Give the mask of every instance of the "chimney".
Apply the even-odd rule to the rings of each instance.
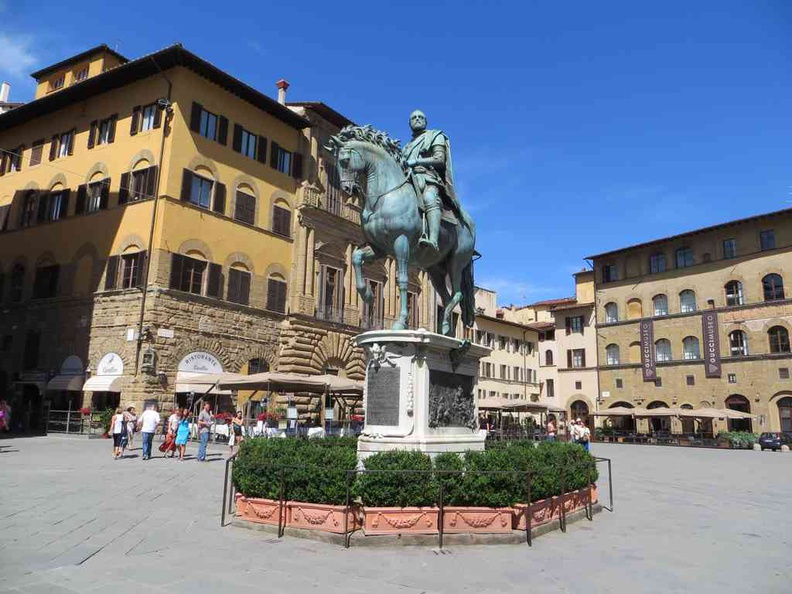
[[[8,102],[10,91],[10,86],[8,82],[3,81],[0,85],[0,103]]]
[[[283,105],[285,105],[286,99],[286,92],[290,85],[289,82],[284,79],[281,79],[276,82],[276,86],[278,89],[278,102]]]

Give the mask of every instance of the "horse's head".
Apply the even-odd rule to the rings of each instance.
[[[362,186],[359,181],[360,172],[365,171],[367,167],[367,161],[355,147],[350,142],[339,145],[337,153],[337,166],[342,190],[350,195],[360,195]]]
[[[342,190],[351,195],[363,195],[361,179],[361,173],[366,173],[366,186],[373,182],[391,183],[393,175],[404,174],[399,143],[391,139],[383,132],[377,130],[370,126],[348,126],[330,139],[330,144],[327,148],[335,154]]]

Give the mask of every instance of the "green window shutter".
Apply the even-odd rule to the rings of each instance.
[[[201,115],[203,108],[198,102],[193,102],[192,106],[190,124],[190,128],[193,132],[200,133],[200,128]]]
[[[133,136],[137,134],[139,130],[140,114],[141,110],[141,106],[136,106],[133,108],[130,129],[130,136]]]
[[[277,169],[278,165],[278,160],[279,146],[274,140],[271,142],[270,153],[270,165],[273,169]]]
[[[292,176],[296,179],[302,179],[303,175],[303,154],[296,152],[292,156]]]
[[[232,142],[232,149],[237,152],[241,153],[242,147],[241,145],[242,141],[242,134],[243,128],[238,124],[234,124]]]
[[[257,161],[263,164],[267,164],[267,138],[263,136],[258,136],[257,157]]]
[[[172,253],[170,274],[169,283],[169,288],[179,290],[181,290],[181,279],[184,262],[184,256],[176,253]]]
[[[226,192],[226,186],[223,184],[215,181],[214,186],[214,199],[213,210],[218,213],[225,214]]]
[[[218,128],[217,141],[221,144],[225,146],[227,144],[228,126],[229,122],[227,118],[223,116],[218,116]]]
[[[119,205],[127,203],[129,197],[131,176],[129,172],[124,172],[126,173],[122,173],[120,180],[120,185],[118,197],[118,201]]]
[[[147,170],[145,189],[147,199],[148,198],[154,198],[157,190],[158,170],[158,166],[152,166]]]
[[[193,174],[191,170],[187,169],[183,169],[183,178],[181,192],[181,200],[187,202],[190,200]]]
[[[113,114],[110,118],[109,124],[108,139],[108,143],[113,143],[115,138],[116,129],[116,125],[118,117],[118,114]]]
[[[207,296],[215,298],[222,298],[222,269],[221,265],[214,263],[209,263],[207,290]]]
[[[75,215],[83,214],[85,211],[87,192],[87,184],[80,184],[77,189],[77,193],[75,211]]]
[[[158,105],[155,109],[153,125],[153,128],[156,129],[160,128],[162,124],[162,115],[164,110],[159,108]]]
[[[95,145],[98,126],[98,120],[93,120],[90,124],[89,131],[89,135],[87,145],[87,149],[92,149]]]
[[[117,286],[117,281],[120,256],[116,255],[114,256],[110,256],[107,261],[107,267],[104,290],[114,290]]]

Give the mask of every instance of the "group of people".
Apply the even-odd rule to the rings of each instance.
[[[583,446],[588,451],[590,451],[590,444],[591,432],[587,425],[579,418],[569,422],[568,430],[569,432],[569,442],[576,443]],[[547,422],[546,429],[546,433],[548,441],[555,441],[557,430],[555,420],[552,415]]]
[[[113,439],[113,455],[115,459],[121,458],[126,448],[131,446],[134,433],[138,430],[142,435],[142,460],[149,460],[152,456],[153,439],[162,422],[162,418],[155,404],[149,404],[140,416],[136,416],[134,407],[130,407],[125,411],[119,407],[111,419],[109,431]],[[162,429],[165,438],[158,449],[168,457],[175,458],[178,451],[178,460],[183,461],[185,457],[186,447],[191,431],[191,424],[196,420],[194,415],[186,408],[176,408],[168,418]],[[206,461],[208,444],[212,425],[216,422],[208,401],[197,416],[197,428],[199,440],[199,446],[196,460]],[[244,437],[244,424],[241,411],[237,411],[236,416],[229,422],[229,445],[233,455]]]

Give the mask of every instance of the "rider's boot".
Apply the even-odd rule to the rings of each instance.
[[[442,211],[439,207],[426,211],[426,217],[428,229],[428,237],[422,237],[418,244],[425,247],[429,247],[436,251],[439,249],[438,242],[439,231],[442,215]]]

